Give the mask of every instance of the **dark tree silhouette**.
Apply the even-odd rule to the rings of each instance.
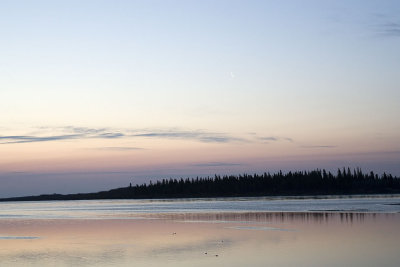
[[[281,171],[274,174],[267,173],[251,175],[247,174],[224,176],[216,175],[212,177],[177,179],[164,179],[155,182],[151,181],[147,184],[137,184],[134,186],[130,183],[128,187],[120,188],[94,193],[73,194],[65,195],[56,194],[0,199],[0,201],[56,200],[102,199],[127,199],[152,198],[208,197],[251,196],[294,195],[316,195],[339,194],[357,194],[400,193],[400,178],[385,173],[380,176],[372,172],[365,174],[358,168],[351,171],[350,168],[343,168],[342,170],[338,169],[337,174],[318,169],[310,171],[303,171],[289,172],[285,174]]]

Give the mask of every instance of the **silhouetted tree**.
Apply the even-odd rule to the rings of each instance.
[[[87,199],[121,199],[144,198],[165,198],[188,197],[245,196],[289,195],[342,194],[362,194],[385,193],[400,193],[400,178],[385,173],[381,176],[374,173],[364,174],[359,168],[355,169],[351,172],[350,168],[338,170],[336,176],[331,173],[324,170],[303,171],[289,172],[285,174],[281,171],[275,174],[265,173],[261,175],[255,174],[251,175],[247,174],[224,176],[216,175],[212,178],[208,177],[192,179],[188,178],[172,179],[164,179],[155,182],[151,181],[147,184],[135,185],[134,187],[130,182],[129,187],[116,189],[95,193],[63,195],[56,194],[3,199],[1,201],[22,200],[64,200]]]

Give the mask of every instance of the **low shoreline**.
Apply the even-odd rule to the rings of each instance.
[[[174,201],[205,200],[225,200],[234,199],[236,200],[241,198],[248,199],[252,198],[257,199],[263,198],[267,200],[300,199],[320,199],[355,198],[377,198],[400,197],[400,192],[390,193],[384,193],[380,192],[374,193],[352,193],[340,194],[342,193],[334,194],[292,194],[284,195],[286,194],[266,195],[239,195],[217,196],[175,196],[153,197],[148,198],[144,197],[132,198],[107,198],[87,197],[89,195],[94,195],[100,193],[89,193],[65,194],[58,194],[31,196],[4,198],[0,198],[0,202],[43,201],[68,201],[91,200],[135,200]],[[395,205],[400,205],[400,203],[396,203]],[[79,197],[81,196],[86,196],[86,197]]]

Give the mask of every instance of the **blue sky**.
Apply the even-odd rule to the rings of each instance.
[[[400,112],[400,3],[396,1],[1,1],[0,19],[0,178],[4,185],[0,196],[58,192],[92,191],[165,177],[317,168],[360,167],[367,171],[389,172],[400,176],[400,121],[397,117]]]

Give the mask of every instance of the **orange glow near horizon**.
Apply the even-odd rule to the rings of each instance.
[[[88,170],[92,171],[101,170],[136,168],[141,170],[165,165],[184,166],[194,164],[212,162],[221,162],[248,165],[264,162],[287,162],[306,159],[311,162],[323,158],[333,160],[343,158],[350,160],[357,155],[352,148],[346,149],[335,147],[309,149],[291,143],[279,144],[273,142],[265,143],[247,143],[225,144],[201,143],[189,140],[157,140],[142,138],[132,142],[113,140],[93,140],[44,142],[3,145],[0,154],[2,161],[0,165],[2,172],[14,171],[47,172]],[[365,152],[360,149],[358,157]],[[385,157],[391,159],[390,153]],[[396,159],[396,155],[392,155],[392,159]],[[367,157],[368,153],[361,157]]]

